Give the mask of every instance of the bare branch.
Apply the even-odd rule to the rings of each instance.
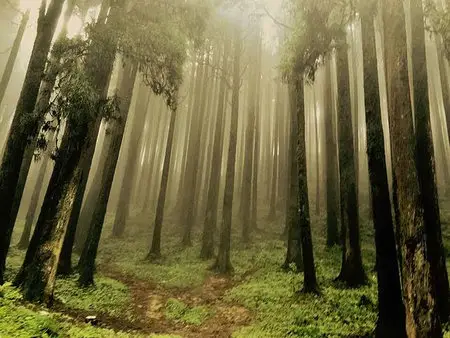
[[[269,12],[265,6],[264,5],[263,9],[267,16],[276,24],[290,30],[294,30],[292,29],[294,28],[282,22],[276,18]]]

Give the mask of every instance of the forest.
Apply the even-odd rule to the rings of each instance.
[[[144,337],[163,338],[198,337],[275,338],[282,337],[403,338],[450,337],[450,296],[447,263],[450,256],[450,0],[0,0],[0,277],[0,337]]]

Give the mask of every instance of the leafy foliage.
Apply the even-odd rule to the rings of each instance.
[[[185,304],[179,300],[171,298],[167,301],[165,309],[165,314],[168,319],[178,322],[182,322],[188,324],[199,326],[210,316],[208,309],[204,306],[199,306],[190,308]]]

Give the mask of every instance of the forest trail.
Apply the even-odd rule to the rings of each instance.
[[[122,331],[135,331],[141,334],[167,334],[178,335],[182,337],[231,337],[232,332],[250,323],[253,315],[244,307],[226,302],[223,298],[227,290],[233,288],[233,283],[229,277],[217,275],[208,276],[202,285],[191,289],[185,288],[166,288],[150,281],[138,279],[130,274],[123,273],[109,265],[102,265],[97,268],[104,276],[121,282],[129,288],[131,299],[126,315],[121,318],[114,317],[103,314],[96,314],[100,326],[111,329]],[[207,306],[211,314],[199,325],[184,323],[180,321],[168,319],[165,313],[168,300],[177,300],[191,308]],[[87,316],[93,314],[82,311],[60,308],[59,310],[79,320],[83,320]]]

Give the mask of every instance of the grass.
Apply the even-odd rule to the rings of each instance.
[[[120,338],[131,337],[142,337],[136,333],[117,332],[112,330],[102,328],[94,327],[88,324],[83,324],[75,323],[67,317],[61,314],[48,312],[47,310],[36,307],[30,307],[23,304],[20,292],[7,283],[0,287],[0,333],[2,337],[72,337],[76,338],[89,337],[116,337]]]
[[[199,326],[212,315],[209,310],[206,306],[197,306],[191,308],[185,304],[181,301],[176,299],[170,298],[167,302],[165,308],[165,315],[167,319],[177,322],[181,322],[187,324]]]
[[[252,245],[245,246],[240,243],[238,231],[233,235],[232,263],[234,268],[231,288],[227,291],[222,301],[225,305],[245,307],[251,314],[253,319],[248,326],[236,328],[233,337],[243,338],[284,337],[372,337],[377,317],[377,284],[374,270],[375,256],[372,224],[368,221],[361,223],[361,235],[364,266],[369,279],[369,285],[356,289],[346,289],[333,281],[339,272],[341,261],[341,251],[339,247],[327,249],[325,243],[325,219],[314,218],[312,223],[316,266],[321,295],[317,296],[300,294],[304,277],[300,274],[281,270],[286,249],[284,244],[271,229],[281,229],[280,223],[268,226],[265,233],[254,234]],[[170,227],[166,228],[163,240],[163,256],[159,261],[151,263],[145,260],[151,231],[144,230],[148,225],[135,222],[125,238],[115,239],[109,237],[111,222],[109,218],[104,232],[97,262],[134,278],[149,282],[164,290],[172,290],[176,293],[182,290],[197,290],[212,273],[208,268],[214,262],[199,260],[200,244],[196,241],[192,247],[181,249],[179,234]],[[22,305],[18,291],[7,285],[0,294],[0,334],[8,336],[69,337],[112,337],[112,331],[75,323],[58,314],[43,313],[36,309]],[[127,286],[118,281],[96,274],[96,286],[85,290],[77,289],[75,276],[57,281],[55,296],[69,308],[95,312],[105,311],[113,316],[121,316],[130,304],[130,291]],[[174,323],[202,327],[208,320],[216,315],[211,305],[190,306],[179,299],[169,297],[165,302],[161,310],[166,319]],[[24,253],[12,248],[8,263],[8,276],[12,276],[20,265]],[[447,249],[450,243],[450,228],[446,225],[450,218],[450,211],[443,209],[443,236]],[[134,337],[135,333],[113,333],[118,337]],[[445,337],[450,337],[450,332],[445,332]]]

